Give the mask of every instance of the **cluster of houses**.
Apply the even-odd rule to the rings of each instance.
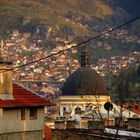
[[[77,44],[68,44],[64,45],[60,44],[55,48],[51,50],[46,46],[45,48],[40,45],[40,43],[44,41],[43,39],[31,39],[31,33],[21,33],[17,30],[14,30],[9,36],[9,38],[5,40],[1,40],[0,46],[1,54],[4,59],[8,59],[13,60],[13,67],[28,63],[32,61],[35,61],[47,56],[55,53],[64,49],[66,49]],[[42,80],[46,80],[46,81],[54,78],[54,77],[61,81],[62,80],[64,80],[68,73],[69,68],[68,65],[69,61],[71,61],[73,70],[77,68],[78,66],[78,61],[69,56],[69,52],[64,52],[64,53],[57,57],[58,58],[49,59],[39,62],[41,63],[36,63],[28,66],[23,70],[16,70],[13,75],[15,80]],[[58,42],[61,42],[68,43],[65,39],[63,40],[59,38],[56,38]],[[72,49],[73,54],[77,52],[77,49]],[[62,73],[65,73],[63,77]]]
[[[74,45],[77,45],[74,43],[69,45],[69,41],[64,38],[56,37],[56,41],[57,46],[51,50],[46,45],[45,49],[44,47],[40,45],[44,40],[40,38],[31,38],[31,33],[25,32],[26,33],[21,33],[17,30],[13,30],[11,34],[10,32],[9,38],[5,40],[1,40],[0,46],[1,54],[4,59],[9,59],[13,61],[13,66],[20,66],[18,65],[29,63],[29,62],[38,60],[51,54],[55,54],[55,53],[64,49],[69,48]],[[77,59],[71,57],[71,54],[75,54],[78,50],[73,48],[71,51],[67,51],[56,57],[51,58],[49,59],[43,60],[39,63],[35,63],[28,66],[23,69],[24,70],[20,69],[15,71],[13,76],[15,80],[27,80],[31,81],[40,80],[51,81],[49,80],[65,81],[69,74],[71,73],[79,67],[79,63]],[[96,64],[93,64],[92,67],[104,77],[109,73],[116,73],[118,69],[120,69],[123,65],[123,67],[135,61],[135,54],[131,54],[130,56],[117,56],[106,59],[104,58],[99,59]],[[107,36],[116,37],[120,37],[119,39],[125,40],[123,39],[132,38],[128,41],[131,42],[140,43],[137,37],[133,36],[129,36],[127,30],[119,30],[117,31],[112,33]],[[96,46],[103,46],[102,42],[98,41]],[[111,46],[107,46],[106,50],[107,49],[111,49]],[[107,69],[111,70],[107,72],[106,71]],[[61,43],[57,43],[58,42],[63,42]],[[126,35],[127,37],[124,36]]]
[[[55,105],[48,100],[41,97],[34,92],[29,89],[22,86],[17,83],[13,82],[12,71],[12,62],[6,61],[2,59],[0,61],[0,125],[0,140],[14,140],[41,140],[43,139],[50,140],[53,134],[58,140],[57,131],[52,131],[44,121],[45,111],[45,106],[53,106]],[[100,79],[100,75],[95,72],[90,66],[89,61],[89,56],[83,50],[81,57],[81,67],[69,76],[62,89],[62,95],[60,98],[58,109],[59,108],[58,112],[56,112],[55,117],[58,116],[57,120],[52,120],[55,124],[55,129],[60,131],[61,135],[67,129],[75,130],[74,129],[81,131],[81,128],[86,130],[89,129],[96,130],[95,124],[97,124],[97,128],[102,129],[104,125],[99,123],[99,115],[98,111],[100,111],[102,116],[106,123],[109,121],[109,124],[105,125],[108,127],[113,124],[111,119],[107,120],[107,112],[104,107],[104,102],[111,102],[110,97],[107,93],[102,80]],[[125,110],[123,112],[124,116],[131,119],[128,119],[128,127],[130,130],[134,129],[139,131],[140,127],[136,124],[139,123],[140,119],[139,118],[140,115],[138,111],[139,109],[139,103],[136,107],[136,104],[134,109],[131,104],[131,110],[126,109],[123,107]],[[110,113],[110,118],[114,118],[116,114],[119,115],[120,113],[120,107],[114,104],[113,103],[114,109]],[[131,133],[131,137],[140,137],[138,133]],[[106,129],[110,132],[107,133],[112,133],[112,129]],[[95,114],[94,119],[89,116]],[[93,110],[89,110],[90,104]],[[89,123],[88,127],[84,127],[88,124]],[[129,132],[127,132],[127,138],[128,136]],[[90,111],[96,111],[94,112],[88,112]],[[47,111],[45,115],[48,115]],[[98,134],[97,132],[94,134]]]
[[[102,58],[97,61],[97,65],[92,65],[92,68],[96,70],[102,77],[106,77],[109,73],[109,75],[112,74],[117,74],[121,68],[127,67],[130,64],[135,64],[137,61],[137,53],[139,52],[135,52],[130,55],[128,56],[114,56],[109,58],[111,59]]]
[[[137,36],[131,35],[129,35],[129,33],[127,29],[123,29],[119,30],[115,30],[117,31],[111,33],[109,36],[111,36],[111,38],[119,39],[123,41],[121,42],[126,42],[127,43],[132,42],[133,43],[134,42],[140,44],[140,40]]]

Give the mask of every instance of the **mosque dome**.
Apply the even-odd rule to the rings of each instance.
[[[89,55],[87,51],[84,46],[84,48],[81,55],[81,67],[69,76],[64,84],[64,86],[62,88],[62,96],[69,95],[107,95],[107,91],[104,83],[99,74],[94,70],[90,67],[89,59]]]

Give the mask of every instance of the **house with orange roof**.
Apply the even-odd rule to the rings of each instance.
[[[0,61],[0,140],[7,140],[5,139],[12,140],[41,140],[43,139],[44,119],[44,106],[46,106],[51,105],[49,101],[43,98],[42,98],[32,91],[16,83],[13,83],[12,78],[12,70],[11,66],[12,62],[8,62],[1,60]]]

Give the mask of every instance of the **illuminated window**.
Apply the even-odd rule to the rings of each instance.
[[[37,108],[31,108],[29,109],[30,119],[37,119]]]
[[[21,120],[25,120],[25,108],[21,108]]]

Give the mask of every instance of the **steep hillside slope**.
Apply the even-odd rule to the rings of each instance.
[[[94,16],[103,19],[107,16],[111,16],[113,13],[112,9],[106,4],[101,0],[73,0],[66,0],[68,1],[63,0],[59,0],[59,2],[56,0],[8,0],[2,1],[4,0],[0,0],[0,26],[1,24],[0,31],[1,33],[8,29],[18,28],[22,28],[26,25],[33,26],[37,24],[41,24],[49,26],[61,27],[65,25],[67,25],[77,31],[79,32],[76,32],[81,34],[85,33],[88,33],[88,29],[77,26],[71,22],[67,20],[66,21],[66,16],[73,16],[76,18],[75,19],[79,20],[83,18],[85,19],[89,19]]]

